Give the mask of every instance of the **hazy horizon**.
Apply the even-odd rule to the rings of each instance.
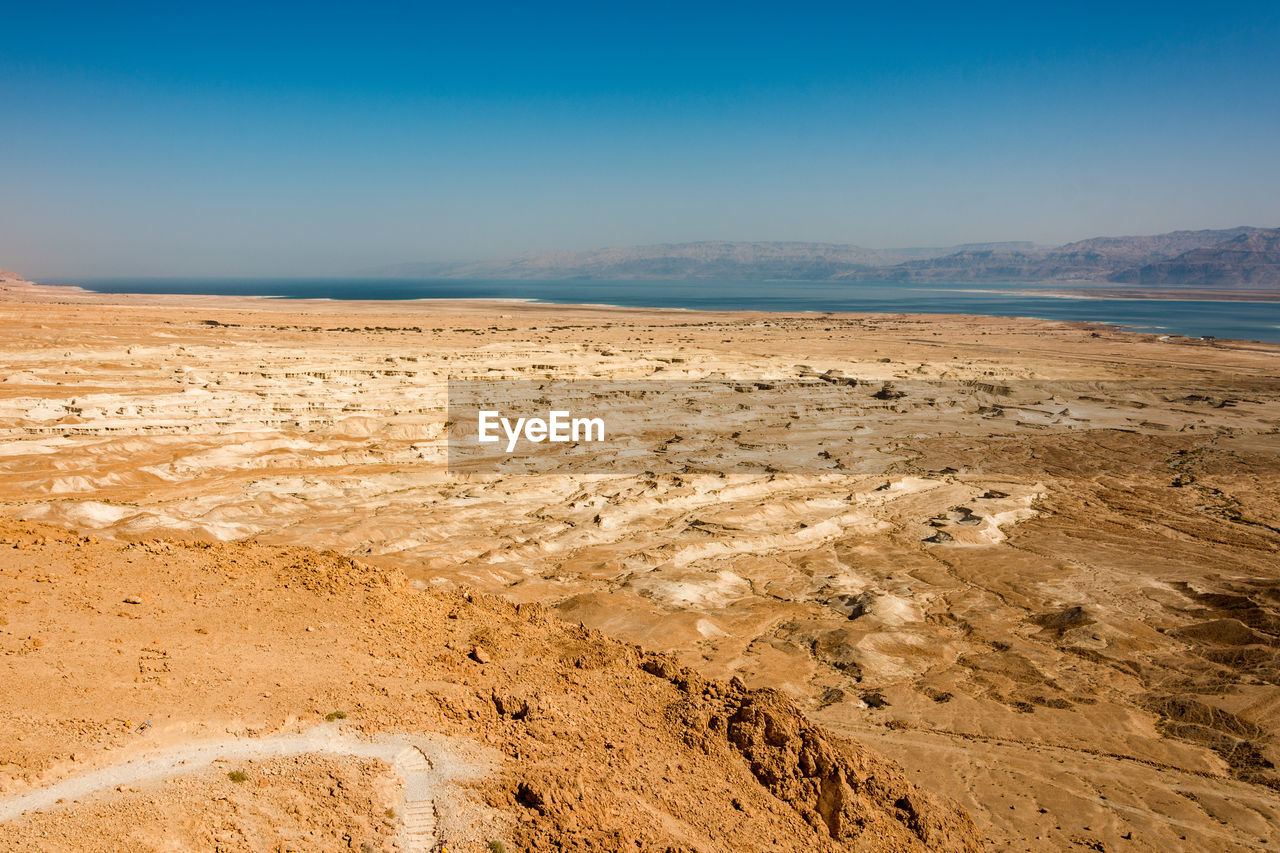
[[[570,253],[582,251],[620,249],[641,249],[659,246],[681,246],[708,243],[769,244],[830,245],[855,246],[866,249],[884,252],[973,247],[1000,244],[1027,244],[1033,241],[1005,240],[988,240],[942,246],[869,246],[865,244],[798,240],[777,241],[690,240],[686,241],[665,241],[661,243],[587,247],[581,249],[537,248],[480,258],[465,258],[458,261],[442,261],[434,258],[400,260],[371,267],[317,272],[265,274],[245,271],[230,274],[174,273],[163,271],[140,273],[47,274],[43,277],[48,280],[78,281],[144,279],[229,279],[273,279],[375,278],[401,275],[395,268],[437,265],[445,269],[528,255]],[[1153,236],[1144,234],[1095,234],[1054,244],[1033,243],[1036,248],[1043,249],[1096,237],[1130,237]],[[1229,230],[1239,227],[1255,227],[1269,230],[1276,227],[1268,224],[1257,225],[1249,224],[1210,229],[1188,228],[1173,231]],[[1,264],[0,269],[10,269]],[[25,275],[24,270],[14,270]]]
[[[348,274],[406,262],[463,262],[536,251],[724,240],[847,243],[878,249],[1011,241],[1055,245],[1080,239],[1280,223],[1280,51],[1280,6],[1248,2],[1220,8],[1175,4],[873,8],[742,5],[459,9],[398,3],[372,7],[140,4],[123,11],[90,4],[8,9],[8,37],[0,56],[0,106],[7,122],[0,164],[0,264],[34,278],[131,276],[294,276]]]

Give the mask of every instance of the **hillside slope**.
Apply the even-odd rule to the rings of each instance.
[[[0,736],[0,809],[14,797],[163,749],[196,747],[216,737],[252,744],[278,732],[308,732],[340,720],[344,736],[362,738],[407,733],[446,739],[458,756],[487,751],[497,757],[484,779],[459,786],[435,806],[440,845],[474,850],[495,839],[515,850],[978,850],[976,830],[966,813],[912,785],[894,764],[810,724],[782,694],[707,681],[669,659],[553,619],[538,605],[511,605],[487,596],[414,590],[402,575],[328,553],[240,544],[116,543],[40,525],[0,521],[0,589],[7,604],[0,621],[0,676],[4,681],[7,724]],[[383,763],[302,756],[292,760],[235,762],[163,783],[128,784],[7,821],[0,833],[0,850],[161,850],[165,826],[201,849],[390,849],[399,807]]]

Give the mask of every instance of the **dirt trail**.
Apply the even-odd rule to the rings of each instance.
[[[288,755],[323,753],[379,759],[391,765],[404,784],[404,798],[398,810],[405,816],[399,837],[405,853],[422,853],[435,849],[437,801],[444,797],[456,801],[457,793],[450,790],[450,783],[480,778],[490,769],[450,744],[449,739],[427,736],[382,734],[370,738],[344,732],[335,724],[322,724],[298,733],[197,742],[149,753],[96,771],[66,779],[26,793],[0,799],[0,821],[11,820],[31,810],[52,808],[121,786],[148,783],[202,769],[217,761],[275,758]]]

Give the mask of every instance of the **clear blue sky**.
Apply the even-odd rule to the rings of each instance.
[[[341,273],[409,260],[462,260],[525,250],[708,239],[837,241],[880,247],[1010,239],[1054,243],[1098,235],[1280,222],[1280,3],[1061,3],[691,4],[287,3],[47,3],[2,1],[0,18],[0,266],[45,277],[123,274],[250,275]]]

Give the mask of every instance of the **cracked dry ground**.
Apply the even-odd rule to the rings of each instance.
[[[1264,345],[1194,342],[1019,319],[702,314],[483,304],[342,305],[145,299],[128,306],[61,305],[27,301],[3,306],[0,487],[4,513],[126,540],[162,536],[324,547],[405,572],[420,589],[470,588],[547,606],[553,614],[675,656],[704,676],[783,690],[813,719],[902,763],[911,779],[964,805],[990,849],[1245,850],[1280,845],[1277,648],[1280,643],[1280,392],[1280,351]],[[565,470],[542,476],[449,476],[443,461],[447,377],[780,380],[819,375],[860,378],[829,469],[790,474],[617,473]],[[888,381],[908,393],[887,403],[871,393]],[[759,441],[785,441],[765,425]]]

